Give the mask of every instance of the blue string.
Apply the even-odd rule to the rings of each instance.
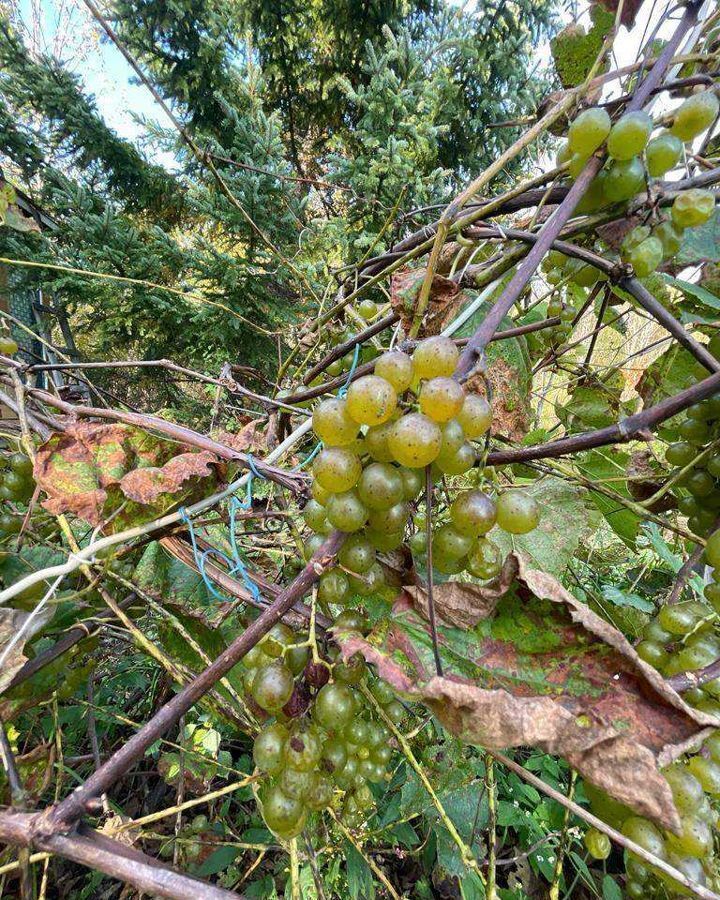
[[[360,353],[360,344],[355,344],[353,361],[346,380],[344,384],[338,392],[337,396],[342,399],[346,396],[354,373],[358,364]]]
[[[308,456],[300,463],[293,467],[291,471],[299,471],[303,469],[310,464],[317,454],[322,450],[323,446],[323,442],[318,442],[318,443]]]

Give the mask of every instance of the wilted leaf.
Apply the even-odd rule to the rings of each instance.
[[[605,36],[613,25],[613,15],[595,5],[591,12],[593,24],[587,34],[581,25],[570,24],[557,34],[551,43],[551,50],[556,71],[563,86],[569,88],[580,84],[585,80],[602,48]]]
[[[27,660],[23,652],[26,643],[52,619],[55,607],[47,606],[38,615],[28,612],[7,607],[0,607],[0,657],[7,653],[0,669],[0,694],[4,692]],[[9,646],[21,631],[23,636],[10,647]]]
[[[658,672],[639,658],[625,636],[566,591],[554,578],[529,566],[519,553],[507,558],[505,578],[514,577],[514,587],[500,601],[494,614],[469,631],[440,625],[438,629],[444,677],[435,676],[430,634],[423,619],[401,598],[396,605],[390,627],[376,637],[348,636],[340,641],[345,658],[358,651],[378,667],[380,676],[407,698],[425,703],[450,732],[464,741],[497,750],[518,746],[532,746],[563,757],[586,778],[626,805],[672,829],[680,822],[668,784],[658,770],[702,740],[717,720],[688,706],[665,682]]]
[[[433,280],[427,309],[423,317],[420,338],[438,334],[454,317],[461,303],[466,299],[466,295],[460,294],[457,282],[435,273]],[[419,295],[425,276],[425,268],[401,271],[392,276],[391,287],[391,301],[393,309],[400,315],[403,328],[408,333],[413,319]]]
[[[30,232],[40,232],[40,227],[37,222],[33,217],[24,215],[17,205],[11,204],[6,209],[4,215],[0,220],[0,224],[3,224],[16,231],[25,233]]]
[[[508,590],[511,582],[505,579],[509,572],[504,569],[500,577],[486,585],[482,585],[471,582],[449,581],[434,585],[433,594],[435,612],[440,619],[459,628],[472,628],[481,620],[492,614],[499,600]],[[411,585],[404,588],[413,605],[425,618],[429,619],[428,595],[425,587]]]
[[[620,23],[630,29],[634,25],[637,14],[642,4],[643,0],[622,0],[622,6]],[[600,0],[600,5],[607,11],[611,12],[614,17],[621,5],[621,0]],[[596,4],[599,1],[595,0]]]
[[[161,439],[139,429],[121,424],[100,424],[79,422],[69,426],[64,433],[54,434],[37,452],[34,472],[35,482],[49,495],[42,505],[54,514],[71,513],[96,526],[105,523],[116,513],[105,530],[117,531],[135,522],[154,518],[181,502],[187,503],[197,493],[200,483],[216,477],[221,462],[208,451],[197,452],[182,444]]]
[[[522,551],[534,566],[544,571],[558,576],[562,574],[581,542],[589,537],[595,530],[598,517],[596,512],[586,503],[587,493],[583,488],[553,476],[534,481],[522,490],[533,497],[541,508],[541,517],[538,527],[525,535],[511,535],[497,527],[488,535],[506,554],[514,550]]]

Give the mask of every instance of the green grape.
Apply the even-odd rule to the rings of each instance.
[[[568,150],[574,154],[581,154],[588,157],[601,146],[611,132],[611,120],[606,110],[597,107],[585,110],[579,114],[571,124],[568,130],[567,143]]]
[[[474,466],[477,458],[475,449],[470,443],[466,441],[453,453],[448,454],[440,453],[435,461],[435,465],[443,474],[452,475],[459,475],[465,473]]]
[[[715,730],[707,739],[703,745],[703,747],[710,755],[713,761],[720,762],[720,730]]]
[[[370,757],[375,764],[385,766],[391,761],[393,750],[388,744],[383,744],[381,745],[377,745],[372,749]]]
[[[469,393],[465,395],[463,405],[457,416],[457,421],[461,426],[466,438],[470,440],[475,440],[487,432],[490,427],[492,419],[492,409],[486,398],[476,394]]]
[[[579,260],[572,266],[571,273],[571,281],[576,284],[583,287],[590,287],[600,280],[607,278],[602,272],[592,265],[583,263]],[[566,319],[571,320],[574,318],[575,312],[573,308],[569,308],[563,311]]]
[[[716,569],[720,564],[720,530],[714,532],[707,538],[705,550],[705,556],[709,565]]]
[[[682,233],[671,221],[665,221],[656,226],[653,230],[653,236],[659,240],[662,246],[663,257],[667,259],[673,258],[679,251],[682,243]]]
[[[374,427],[369,428],[365,436],[365,447],[370,456],[377,462],[391,462],[394,458],[388,442],[389,435],[394,425],[392,420]]]
[[[323,604],[342,604],[348,599],[350,592],[350,586],[348,577],[340,568],[333,568],[323,573],[320,578],[318,586],[318,597]]]
[[[347,741],[356,745],[361,745],[366,743],[368,736],[368,723],[361,719],[354,719],[347,727],[344,732]]]
[[[374,562],[368,571],[358,576],[351,576],[350,579],[351,590],[358,595],[365,597],[374,595],[381,589],[385,582],[384,574],[382,568],[379,563]],[[376,547],[373,542],[373,550],[385,548]],[[374,539],[377,533],[372,532],[372,536]],[[370,535],[366,529],[365,535]]]
[[[433,568],[442,574],[447,575],[452,575],[460,573],[465,567],[465,557],[452,556],[435,552],[432,560]]]
[[[325,506],[329,498],[333,494],[327,488],[323,487],[317,479],[313,478],[311,485],[311,497],[322,506]]]
[[[402,704],[398,700],[393,700],[384,707],[384,711],[387,717],[396,725],[400,725],[405,717],[405,710]]]
[[[299,800],[305,800],[314,787],[315,777],[315,773],[307,770],[300,770],[290,767],[283,769],[279,779],[280,786],[284,794],[291,798]]]
[[[351,417],[358,423],[371,426],[376,426],[390,419],[394,412],[397,405],[397,395],[395,390],[389,382],[376,375],[367,375],[359,378],[351,384],[347,394],[347,409]]]
[[[459,352],[454,342],[449,338],[442,336],[434,336],[420,342],[414,351],[412,359],[415,378],[420,379],[444,376],[451,376],[455,370],[459,357]]]
[[[645,900],[646,894],[645,887],[643,884],[633,881],[628,881],[625,888],[625,891],[628,897],[632,898],[632,900]]]
[[[295,642],[295,636],[292,630],[285,624],[280,622],[275,624],[261,640],[260,645],[264,653],[271,658],[280,658],[283,654],[286,648]]]
[[[680,228],[696,227],[703,224],[710,219],[713,214],[715,206],[715,199],[714,194],[707,190],[699,189],[689,189],[684,191],[676,197],[671,208],[671,215],[673,223]]]
[[[703,886],[706,884],[707,878],[701,861],[692,855],[670,851],[668,854],[667,861],[691,880]],[[673,895],[695,896],[694,892],[689,890],[679,882],[662,872],[658,872],[658,876],[667,886]]]
[[[375,562],[376,552],[371,543],[362,535],[351,535],[345,542],[338,553],[338,560],[343,567],[353,573],[363,574],[369,571]]]
[[[629,256],[629,261],[633,268],[637,277],[642,278],[646,277],[656,270],[662,261],[663,257],[663,247],[658,237],[651,236],[630,251]]]
[[[594,177],[576,208],[577,214],[585,214],[596,211],[607,205],[607,199],[605,195],[604,184],[607,172],[603,170]]]
[[[343,631],[356,632],[363,634],[369,632],[369,625],[367,620],[362,613],[362,612],[356,609],[345,609],[334,619],[333,628],[335,632]]]
[[[678,432],[679,436],[685,441],[699,445],[706,443],[709,438],[709,429],[707,423],[699,420],[687,419],[679,425]]]
[[[255,764],[258,769],[271,775],[277,775],[282,769],[284,765],[284,747],[288,734],[287,728],[282,723],[274,723],[263,728],[255,739],[253,747],[253,757]]]
[[[312,418],[313,428],[318,438],[327,446],[343,446],[352,443],[357,436],[358,426],[349,413],[346,401],[338,398],[331,398],[322,401],[315,407]]]
[[[19,347],[16,341],[8,336],[0,336],[0,354],[11,356],[18,352]]]
[[[421,473],[418,470],[402,467],[398,470],[403,483],[403,498],[406,500],[413,500],[420,494],[424,487],[424,480]]]
[[[18,474],[24,477],[32,476],[33,471],[33,464],[31,459],[25,454],[21,452],[15,452],[9,458],[10,468]]]
[[[355,757],[348,754],[347,760],[345,765],[342,769],[336,770],[333,774],[336,783],[342,790],[350,790],[354,785],[356,777],[358,774],[359,763]]]
[[[700,634],[692,639],[676,654],[675,659],[683,670],[694,670],[705,667],[715,661],[720,655],[720,646],[712,635]]]
[[[511,490],[501,494],[497,501],[497,524],[504,530],[513,534],[525,534],[537,527],[540,519],[540,510],[536,501],[528,494],[518,490]]]
[[[547,308],[547,317],[558,317],[564,309],[562,300],[558,298],[559,299],[554,299],[549,302]]]
[[[682,141],[670,132],[664,131],[648,143],[645,154],[647,168],[650,177],[660,177],[675,167],[682,157],[683,149]]]
[[[241,660],[243,666],[249,670],[256,669],[258,666],[267,662],[269,658],[263,651],[262,647],[260,645],[256,645],[249,650]]]
[[[261,793],[262,811],[263,818],[271,830],[283,838],[289,838],[300,833],[305,824],[306,816],[305,808],[302,802],[285,794],[279,785],[270,785]]]
[[[485,538],[480,538],[469,553],[465,561],[466,571],[474,577],[483,580],[496,577],[502,569],[502,555],[500,549],[492,540]]]
[[[694,812],[700,805],[704,798],[703,788],[700,782],[689,769],[679,764],[670,767],[663,773],[672,791],[674,801],[679,812],[684,813]]]
[[[370,685],[370,690],[373,695],[380,705],[384,707],[395,699],[395,694],[393,689],[388,682],[387,682],[379,678]]]
[[[706,90],[694,94],[682,103],[675,112],[673,123],[670,130],[672,134],[684,142],[691,140],[709,128],[718,114],[720,103],[712,90]]]
[[[432,541],[433,552],[443,556],[458,558],[463,557],[469,552],[473,545],[473,538],[460,532],[450,525],[443,525],[434,533]]]
[[[640,192],[644,185],[644,168],[641,161],[636,157],[629,160],[615,162],[608,171],[604,184],[605,193],[609,201],[616,203],[628,200]]]
[[[442,423],[452,419],[460,413],[464,403],[465,393],[461,385],[451,377],[436,377],[423,382],[419,396],[420,411],[434,421]]]
[[[368,519],[368,510],[355,491],[350,490],[342,493],[335,494],[329,499],[327,507],[327,517],[332,526],[341,531],[350,533],[360,530]]]
[[[421,557],[425,555],[427,547],[426,546],[427,540],[425,531],[417,531],[410,536],[409,543],[409,548],[413,557]]]
[[[343,364],[342,359],[337,359],[328,365],[327,372],[332,378],[336,377],[342,373],[343,369]]]
[[[705,471],[701,469],[697,469],[690,472],[684,479],[683,484],[692,495],[696,497],[706,497],[710,495],[714,489],[715,483],[713,478]]]
[[[309,656],[309,649],[305,646],[290,646],[284,656],[284,660],[286,664],[292,672],[296,676],[303,672],[307,664]]]
[[[325,508],[312,498],[308,502],[303,509],[302,515],[307,525],[316,533],[327,534],[330,530],[330,525],[327,519]]]
[[[398,469],[387,463],[374,462],[367,466],[363,471],[358,484],[358,493],[363,503],[371,510],[381,510],[394,506],[402,500],[404,491],[402,477]]]
[[[496,504],[485,494],[479,490],[468,490],[457,495],[450,508],[450,515],[454,526],[460,533],[474,537],[486,534],[494,526],[497,516]]]
[[[681,497],[678,502],[678,508],[681,513],[689,517],[696,516],[701,510],[698,499],[692,496],[687,497]]]
[[[453,419],[441,425],[442,440],[440,452],[439,456],[451,457],[456,453],[465,442],[465,434],[463,428],[457,420]]]
[[[321,451],[316,458],[313,465],[313,474],[323,487],[332,492],[342,492],[352,489],[357,482],[362,472],[362,465],[357,455],[345,448],[331,447]]]
[[[712,848],[712,831],[706,822],[693,816],[681,817],[681,830],[679,835],[668,833],[666,840],[668,848],[700,858],[706,855]]]
[[[637,816],[631,816],[622,823],[621,831],[626,837],[661,859],[665,859],[666,855],[665,843],[659,830],[647,819]]]
[[[321,688],[316,698],[313,711],[313,715],[319,724],[331,732],[342,731],[350,721],[354,713],[355,705],[352,691],[343,684],[331,683]]]
[[[360,654],[355,654],[346,662],[339,662],[334,665],[333,672],[333,676],[336,681],[347,684],[356,684],[363,680],[367,670],[364,660]]]
[[[370,512],[368,519],[368,523],[371,529],[382,534],[388,534],[395,533],[404,529],[410,517],[410,509],[408,505],[404,500],[388,509],[374,510]]]
[[[441,448],[441,432],[439,426],[426,416],[420,413],[412,413],[404,416],[395,423],[388,440],[389,445],[394,457],[401,465],[411,468],[421,468],[433,462],[437,457]]]
[[[589,156],[575,152],[570,158],[568,166],[568,173],[572,179],[577,179],[577,178],[583,170],[588,162]]]
[[[386,532],[380,531],[370,528],[366,529],[366,535],[377,551],[388,552],[397,549],[403,544],[404,538],[404,531]],[[370,593],[375,593],[378,588],[376,586]]]
[[[283,663],[276,661],[257,669],[252,681],[251,692],[253,698],[260,708],[269,712],[277,712],[288,702],[293,690],[294,682],[291,670]]]
[[[614,124],[607,139],[607,147],[608,155],[616,160],[627,161],[641,153],[645,148],[653,129],[653,120],[645,111],[633,111],[625,114]]]
[[[332,804],[333,798],[333,786],[330,779],[320,774],[316,773],[314,776],[314,782],[310,791],[307,793],[305,801],[310,810],[319,811],[328,807]]]
[[[704,791],[714,797],[720,796],[720,765],[717,761],[699,756],[694,756],[689,759],[688,766],[689,770],[701,784]]]
[[[413,362],[410,356],[400,351],[389,351],[379,356],[375,363],[374,374],[388,381],[399,395],[403,393],[411,386],[413,378]]]
[[[0,534],[10,535],[19,533],[22,527],[23,517],[18,515],[14,515],[9,513],[2,513],[0,516]]]
[[[710,604],[716,613],[720,608],[720,584],[712,582],[704,586],[703,594],[705,598]]]
[[[654,667],[659,669],[667,660],[667,654],[663,646],[652,641],[644,640],[637,645],[636,650],[640,658]]]
[[[317,729],[302,723],[296,723],[289,732],[284,748],[286,765],[290,768],[300,771],[308,772],[315,768],[321,758],[322,742]]]
[[[600,860],[607,859],[611,851],[611,842],[607,835],[594,828],[589,828],[584,835],[584,842],[589,854],[593,859]]]
[[[368,321],[376,315],[377,311],[377,306],[374,301],[366,298],[358,304],[357,311],[361,318]]]
[[[324,770],[332,774],[342,771],[348,761],[348,756],[345,743],[338,738],[332,738],[324,742],[322,749],[321,760],[321,765]]]
[[[668,446],[665,452],[665,459],[671,465],[681,467],[688,465],[696,456],[697,452],[691,444],[686,442],[677,442]]]
[[[658,618],[659,624],[668,632],[672,635],[676,635],[681,636],[689,633],[694,627],[699,618],[695,609],[688,606],[688,604],[675,604],[664,606],[660,611]]]

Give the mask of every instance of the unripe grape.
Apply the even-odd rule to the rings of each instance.
[[[699,226],[709,220],[714,213],[715,203],[715,197],[710,191],[699,189],[690,189],[684,191],[675,198],[671,210],[672,221],[677,226],[682,228]]]
[[[389,447],[388,440],[390,432],[394,425],[394,421],[391,420],[380,425],[369,428],[365,436],[365,448],[373,460],[380,462],[389,462],[393,460],[393,455]]]
[[[8,356],[11,356],[18,352],[19,346],[15,340],[8,336],[0,336],[0,354]]]
[[[705,550],[705,556],[708,563],[710,565],[714,568],[720,567],[720,530],[714,532],[707,538]]]
[[[341,569],[333,568],[323,573],[319,580],[318,589],[318,596],[321,602],[328,604],[342,604],[349,597],[350,591],[350,586],[348,577]]]
[[[315,768],[321,758],[322,742],[316,727],[302,723],[296,723],[290,730],[284,748],[286,763],[288,767],[299,771],[309,772]]]
[[[402,465],[412,468],[422,468],[435,460],[440,452],[441,444],[441,431],[437,424],[421,413],[412,413],[404,416],[395,423],[387,441],[395,459]]]
[[[398,394],[404,393],[411,385],[413,378],[413,362],[410,356],[400,351],[389,351],[379,356],[375,363],[375,375],[379,376],[389,382]]]
[[[605,194],[605,187],[604,187],[607,171],[603,170],[593,178],[583,196],[577,205],[576,210],[577,214],[585,214],[596,211],[607,205],[608,200]],[[554,282],[558,284],[559,278]]]
[[[288,646],[292,645],[295,641],[295,636],[291,628],[282,622],[277,622],[261,640],[260,645],[264,653],[268,656],[276,659],[281,657]]]
[[[604,183],[605,193],[609,201],[615,203],[625,201],[636,195],[644,187],[644,169],[641,161],[636,157],[629,160],[615,162],[609,170]]]
[[[373,426],[386,422],[392,416],[397,404],[397,394],[391,384],[383,378],[376,375],[367,375],[361,377],[351,384],[347,394],[347,408],[351,417],[358,423]]]
[[[692,756],[688,763],[688,768],[691,773],[700,783],[704,791],[714,797],[720,796],[720,766],[717,761],[699,756]]]
[[[420,411],[436,422],[446,422],[459,414],[463,406],[465,396],[465,392],[459,383],[450,377],[437,377],[425,381],[421,388],[419,396]]]
[[[496,577],[502,569],[502,555],[499,547],[491,540],[487,538],[479,538],[465,559],[465,570],[474,577],[483,580]]]
[[[435,461],[435,465],[443,474],[452,475],[459,475],[464,473],[474,466],[477,458],[475,448],[466,440],[455,452],[446,454],[441,452]]]
[[[675,167],[681,158],[683,151],[683,145],[681,140],[669,132],[663,132],[648,143],[645,154],[648,173],[653,177],[660,177]]]
[[[584,835],[584,842],[589,854],[593,859],[600,860],[607,859],[611,851],[611,842],[607,835],[594,828],[589,828]]]
[[[571,281],[576,284],[583,287],[590,287],[602,279],[607,278],[604,274],[594,266],[580,262],[579,260],[574,260],[572,270]],[[566,311],[566,317],[570,320],[574,319],[575,312],[573,308]]]
[[[568,173],[573,180],[577,179],[587,164],[589,156],[584,154],[576,153],[570,157],[568,168]]]
[[[356,439],[358,431],[358,425],[349,414],[346,401],[336,398],[331,398],[322,401],[315,407],[312,418],[314,431],[318,438],[327,446],[345,446]]]
[[[635,648],[638,655],[641,659],[656,668],[660,668],[667,660],[667,654],[662,645],[648,640],[643,640]]]
[[[674,660],[681,671],[696,670],[704,667],[714,662],[720,655],[720,647],[717,642],[706,636],[702,636],[690,641],[674,656]]]
[[[352,689],[341,684],[333,683],[324,686],[318,693],[313,710],[313,716],[321,726],[330,731],[342,731],[349,723],[354,715],[355,707]]]
[[[355,532],[362,528],[367,520],[368,510],[355,491],[352,490],[330,496],[327,507],[327,517],[332,526],[347,533]]]
[[[348,758],[345,743],[336,737],[324,742],[322,749],[322,760],[321,764],[323,769],[331,774],[341,771],[347,763]]]
[[[367,672],[367,667],[361,655],[356,653],[346,662],[339,662],[334,665],[333,674],[335,681],[348,684],[357,684],[363,679]]]
[[[369,527],[364,531],[368,539],[379,552],[388,552],[397,549],[403,544],[404,538],[404,530],[389,532],[379,531]],[[373,588],[372,592],[376,592],[380,585]]]
[[[536,501],[528,494],[518,490],[510,490],[499,496],[497,503],[497,524],[504,530],[513,534],[525,534],[537,527],[540,517],[540,510]]]
[[[357,455],[344,448],[331,447],[320,451],[313,464],[313,475],[326,490],[333,492],[343,492],[351,489],[357,482],[362,472],[362,465]]]
[[[410,513],[410,507],[403,501],[387,509],[375,510],[371,511],[368,518],[368,523],[371,529],[382,534],[388,534],[395,533],[404,529],[408,521]]]
[[[368,321],[376,315],[377,311],[377,306],[375,302],[367,298],[358,303],[357,311],[361,318]]]
[[[666,840],[668,848],[699,858],[705,856],[712,848],[712,831],[706,822],[693,816],[681,817],[681,830],[679,835],[668,833]]]
[[[403,497],[407,500],[413,500],[420,494],[424,486],[424,481],[421,474],[418,470],[402,467],[398,470],[403,483]]]
[[[673,257],[679,252],[682,242],[682,231],[677,228],[673,223],[666,221],[656,226],[653,230],[653,236],[660,240],[662,247],[664,258],[669,259]]]
[[[279,785],[269,785],[261,794],[263,818],[270,829],[285,839],[299,834],[304,826],[306,817],[306,812],[302,801],[288,796],[282,790]]]
[[[317,533],[326,534],[330,531],[330,525],[327,519],[325,507],[312,499],[304,506],[302,514],[304,519],[310,529]]]
[[[663,257],[663,248],[661,242],[657,237],[651,236],[632,249],[629,254],[629,261],[633,268],[637,277],[643,278],[655,271],[662,261]]]
[[[663,774],[671,788],[674,802],[681,813],[693,812],[701,805],[704,798],[703,786],[688,768],[680,764],[675,764],[663,772]]]
[[[363,471],[358,484],[358,494],[365,505],[372,510],[386,509],[400,502],[403,497],[403,482],[399,470],[387,463],[376,462],[367,466]]]
[[[425,555],[426,551],[426,533],[423,531],[416,531],[411,535],[408,545],[412,555],[415,557],[420,557]]]
[[[648,238],[651,236],[651,229],[647,226],[641,225],[633,228],[628,232],[621,243],[620,252],[621,258],[626,261],[629,259],[630,252]]]
[[[623,822],[621,830],[624,835],[660,859],[665,859],[666,855],[665,843],[659,830],[647,819],[637,816],[632,816]]]
[[[707,423],[699,420],[688,419],[679,425],[678,432],[679,436],[684,440],[697,445],[703,444],[709,439],[709,428]]]
[[[325,506],[332,492],[322,486],[316,478],[313,478],[311,485],[311,495],[314,500],[318,502],[321,506]]]
[[[307,794],[305,801],[310,810],[319,811],[328,807],[332,804],[333,798],[333,788],[332,783],[329,778],[316,773],[314,776],[314,783],[311,790]]]
[[[285,653],[283,658],[286,664],[295,676],[299,675],[306,667],[309,655],[309,651],[307,646],[291,646]]]
[[[720,104],[717,97],[712,90],[708,90],[694,94],[682,103],[675,113],[670,132],[684,142],[691,140],[709,128],[718,114]]]
[[[663,607],[658,615],[658,621],[662,628],[671,634],[681,636],[690,632],[694,627],[699,617],[696,610],[684,603],[680,604],[667,605]]]
[[[441,556],[458,558],[463,557],[468,553],[473,546],[473,539],[469,536],[460,532],[450,525],[442,525],[435,533],[432,540],[433,552]]]
[[[571,124],[569,128],[567,142],[569,151],[574,154],[581,154],[588,157],[601,146],[611,132],[611,121],[607,111],[601,108],[591,108],[580,113]]]
[[[363,534],[354,534],[348,538],[338,552],[338,560],[341,565],[351,572],[361,575],[369,571],[375,561],[376,553],[374,548]]]
[[[33,462],[25,453],[19,452],[14,452],[9,459],[9,463],[12,470],[18,474],[25,477],[31,476],[33,472]]]
[[[496,504],[485,494],[479,490],[470,490],[459,494],[453,502],[450,508],[451,519],[456,530],[465,535],[477,537],[486,533],[494,526],[497,516]]]
[[[423,340],[415,349],[412,359],[415,377],[419,379],[446,376],[451,376],[455,370],[459,357],[459,352],[454,342],[449,338],[442,336],[435,336]]]
[[[367,597],[377,594],[385,584],[385,578],[381,565],[375,561],[368,571],[357,577],[351,575],[350,582],[352,591],[360,596]],[[376,533],[366,530],[366,534],[369,540],[374,539]],[[399,541],[402,542],[402,534]],[[377,549],[386,549],[382,547]]]
[[[560,166],[569,160],[571,156],[571,152],[567,140],[561,142],[556,154],[555,160],[558,167]]]
[[[284,747],[288,734],[287,728],[281,723],[274,723],[263,728],[255,739],[253,747],[253,759],[258,769],[271,775],[277,775],[282,769],[284,765]]]
[[[269,712],[276,712],[282,708],[290,698],[293,690],[294,682],[292,673],[288,667],[283,663],[276,661],[257,670],[252,681],[251,692],[254,700],[260,708]]]
[[[633,111],[623,115],[613,126],[607,140],[607,147],[608,155],[612,158],[623,161],[629,160],[642,152],[646,145],[652,132],[653,126],[652,118],[645,111]]]

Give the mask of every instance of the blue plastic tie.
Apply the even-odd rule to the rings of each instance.
[[[291,471],[300,471],[310,464],[317,454],[322,450],[323,446],[323,442],[318,442],[318,443],[308,456],[300,463],[293,467]]]
[[[342,398],[346,397],[350,383],[358,364],[360,353],[360,345],[359,343],[355,345],[354,352],[353,361],[345,383],[338,392],[337,396],[342,399]]]

